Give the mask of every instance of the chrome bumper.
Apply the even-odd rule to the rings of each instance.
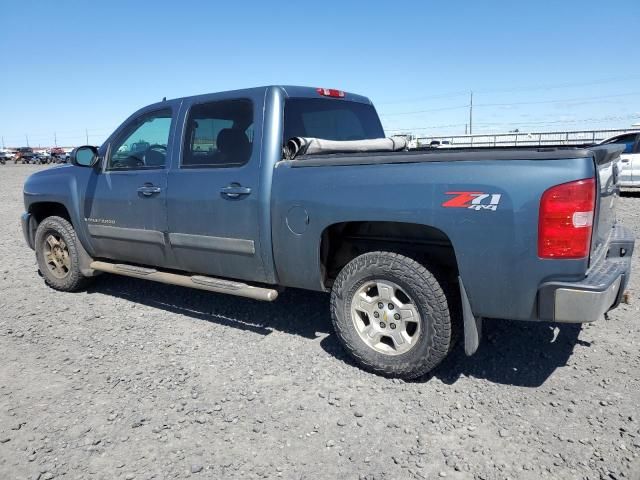
[[[540,320],[565,323],[584,323],[599,320],[608,311],[618,306],[629,281],[631,269],[631,260],[635,240],[632,233],[627,229],[621,226],[616,226],[609,245],[609,252],[606,258],[590,268],[585,279],[578,282],[549,282],[542,284],[538,291],[538,315]]]

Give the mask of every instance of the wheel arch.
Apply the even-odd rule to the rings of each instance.
[[[59,202],[45,201],[31,203],[28,207],[28,215],[27,233],[30,246],[34,245],[35,233],[40,223],[48,217],[54,216],[58,216],[65,219],[75,227],[75,226],[68,209],[65,205]]]
[[[358,256],[371,251],[385,250],[404,254],[435,269],[449,281],[456,282],[459,274],[458,263],[453,245],[448,235],[438,228],[428,225],[415,223],[386,221],[350,221],[331,224],[324,229],[321,235],[318,253],[321,270],[321,281],[325,288],[330,288],[338,273],[345,265]]]
[[[41,202],[35,202],[30,205],[28,210],[37,224],[46,218],[52,216],[58,216],[63,218],[70,222],[75,227],[73,220],[67,208],[63,203],[47,201],[43,201]]]
[[[78,230],[78,226],[74,221],[74,219],[69,210],[63,203],[52,201],[43,201],[41,202],[35,202],[29,205],[28,211],[29,215],[28,232],[30,243],[35,246],[35,234],[41,222],[47,218],[55,216],[60,217],[69,222],[75,231],[78,238],[76,245],[79,257],[81,270],[84,276],[92,276],[96,273],[89,267],[93,259],[84,246],[80,238]]]

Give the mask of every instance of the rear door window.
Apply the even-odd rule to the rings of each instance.
[[[187,122],[182,161],[182,167],[193,168],[204,168],[241,166],[247,163],[251,157],[253,142],[253,105],[250,99],[233,99],[195,105],[191,108]]]
[[[310,137],[331,140],[358,140],[380,138],[384,138],[384,133],[375,109],[372,105],[362,103],[331,99],[290,99],[285,102],[284,125],[284,142],[293,137]]]

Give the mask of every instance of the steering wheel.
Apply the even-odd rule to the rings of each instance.
[[[141,167],[145,165],[144,160],[135,156],[131,155],[125,158],[114,160],[112,164],[112,168],[120,169],[123,168]]]
[[[162,163],[166,162],[167,147],[163,145],[159,144],[150,144],[145,150],[142,156],[143,160],[143,165],[152,166],[158,164],[159,160],[158,155],[162,155]],[[153,155],[149,155],[152,151]]]

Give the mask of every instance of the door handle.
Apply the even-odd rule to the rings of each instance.
[[[244,195],[248,195],[251,193],[251,189],[247,187],[244,187],[238,184],[232,184],[228,186],[221,189],[221,193],[229,198],[238,198]]]
[[[151,184],[145,184],[137,189],[138,192],[145,196],[150,196],[161,192],[161,188],[157,186],[155,186]]]
[[[624,163],[629,163],[629,159],[621,159],[621,162]]]

